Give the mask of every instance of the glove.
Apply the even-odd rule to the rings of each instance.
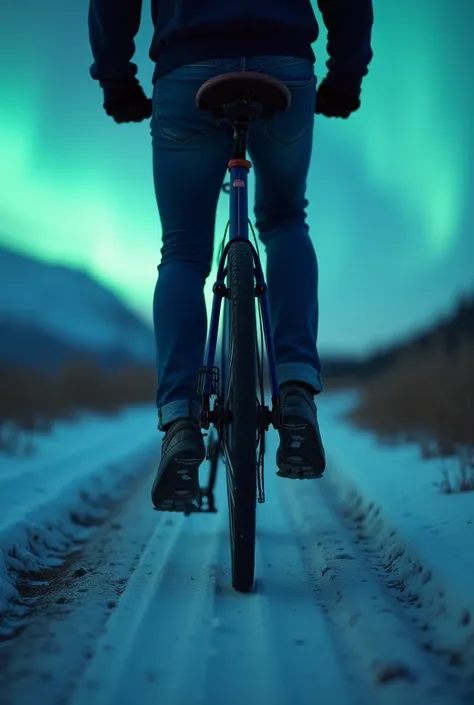
[[[142,88],[138,82],[115,85],[110,85],[104,88],[104,102],[103,106],[106,113],[110,116],[118,123],[139,122],[151,117],[152,113],[152,103],[151,99],[147,98]]]
[[[337,81],[328,76],[322,80],[317,91],[315,109],[315,113],[323,115],[327,117],[337,117],[347,119],[351,113],[355,112],[360,106],[360,88],[338,85]]]

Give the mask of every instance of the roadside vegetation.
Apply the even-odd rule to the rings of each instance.
[[[443,478],[438,484],[440,491],[447,493],[474,490],[474,298],[462,302],[454,315],[431,330],[391,353],[390,362],[375,374],[361,374],[362,382],[357,385],[362,391],[360,403],[349,413],[349,420],[360,428],[373,430],[382,441],[393,443],[413,442],[418,444],[423,458],[439,458]],[[371,364],[380,366],[380,362],[373,358]]]
[[[74,361],[65,365],[55,374],[50,374],[8,366],[0,367],[0,449],[9,453],[31,450],[33,433],[50,431],[55,421],[62,420],[74,420],[80,412],[93,411],[104,414],[117,414],[123,407],[142,403],[153,402],[155,387],[155,369],[147,367],[135,366],[112,372],[105,372],[94,361]]]
[[[453,314],[410,339],[393,345],[363,361],[333,359],[325,365],[325,386],[327,390],[354,387],[361,391],[359,404],[348,414],[348,420],[358,427],[375,432],[382,441],[390,443],[417,443],[423,458],[439,458],[443,477],[438,485],[441,492],[456,492],[474,490],[474,294],[461,300]],[[0,367],[0,451],[14,453],[29,450],[34,433],[50,431],[55,421],[63,419],[74,420],[81,412],[94,411],[99,413],[116,414],[125,406],[153,402],[156,380],[155,368],[134,366],[114,372],[105,372],[92,360],[71,361],[53,375],[12,367]],[[264,369],[264,379],[268,387],[268,370]]]

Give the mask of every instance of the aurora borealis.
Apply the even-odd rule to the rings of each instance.
[[[399,336],[429,321],[439,310],[447,311],[461,292],[474,288],[474,249],[472,227],[474,220],[474,45],[472,41],[474,5],[468,0],[453,4],[448,0],[375,2],[374,57],[364,84],[361,111],[346,122],[316,118],[314,152],[308,187],[308,218],[320,265],[320,350],[361,351]],[[87,31],[87,3],[73,3],[3,0],[1,5],[0,122],[0,242],[45,259],[81,267],[106,284],[151,320],[152,296],[161,242],[160,222],[154,199],[151,168],[151,142],[148,123],[118,126],[103,113],[101,91],[89,75],[91,60]],[[149,95],[153,66],[147,55],[153,29],[146,3],[136,53],[140,79]],[[227,218],[228,199],[223,195],[217,211],[216,240],[223,231]],[[318,78],[324,76],[324,27],[316,45]]]

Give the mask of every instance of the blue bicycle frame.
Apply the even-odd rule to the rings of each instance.
[[[213,287],[213,299],[207,347],[204,364],[204,378],[200,390],[202,396],[201,417],[201,426],[207,430],[211,422],[215,424],[219,421],[210,408],[210,395],[219,393],[219,372],[215,366],[215,362],[222,300],[229,300],[225,281],[227,272],[226,263],[229,248],[234,240],[246,240],[253,253],[256,286],[255,293],[258,298],[262,317],[263,334],[267,357],[271,389],[272,405],[270,416],[270,423],[275,419],[279,397],[275,356],[265,278],[258,254],[249,237],[248,201],[248,174],[252,164],[244,157],[230,159],[228,166],[230,177],[230,206],[229,237],[221,255],[218,267],[216,281]],[[221,389],[225,389],[228,359],[229,339],[229,317],[225,308],[224,313],[222,360],[220,375]]]

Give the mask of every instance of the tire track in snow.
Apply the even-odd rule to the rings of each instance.
[[[90,703],[91,697],[104,704],[128,704],[136,700],[138,688],[141,705],[156,703],[157,691],[165,703],[183,702],[182,697],[190,686],[199,691],[207,656],[206,637],[211,633],[209,628],[201,633],[199,628],[204,620],[210,624],[212,608],[212,592],[208,587],[212,580],[212,571],[220,538],[213,520],[203,523],[198,516],[198,522],[179,516],[170,519],[159,525],[149,541],[103,636],[97,645],[91,663],[82,675],[74,696],[70,701],[71,705]]]
[[[224,477],[222,472],[217,501],[221,509],[219,514],[169,519],[151,538],[107,628],[86,671],[82,674],[70,705],[85,705],[93,697],[105,705],[126,705],[139,694],[142,705],[156,703],[157,694],[168,705],[220,703],[225,699],[227,705],[268,702],[283,705],[295,699],[300,705],[313,704],[315,698],[336,697],[338,702],[356,703],[343,677],[322,614],[318,608],[295,542],[291,537],[282,551],[277,539],[285,533],[285,520],[273,498],[264,530],[273,546],[270,551],[273,563],[268,567],[269,557],[259,547],[257,555],[257,583],[255,592],[245,595],[235,593],[230,586],[228,523],[225,501]],[[318,658],[317,650],[323,647],[324,658]]]
[[[268,483],[266,502],[258,511],[258,529],[256,559],[256,590],[247,596],[234,593],[230,587],[230,570],[218,574],[214,614],[222,628],[216,630],[211,643],[218,654],[214,669],[209,668],[206,703],[220,703],[224,698],[229,705],[267,703],[283,705],[294,702],[300,705],[312,705],[316,702],[358,703],[358,699],[341,670],[338,656],[322,613],[316,602],[314,592],[294,537],[288,531],[288,524],[278,502],[274,487],[281,480],[277,478]]]
[[[102,547],[90,548],[103,565],[124,562],[123,571],[131,571],[112,613],[87,621],[90,600],[107,591],[100,583],[108,573],[91,573],[81,598],[67,605],[68,614],[57,616],[50,612],[45,642],[49,655],[38,642],[18,661],[17,678],[26,678],[25,665],[38,658],[38,671],[28,678],[28,693],[22,692],[20,682],[1,703],[7,705],[37,703],[39,693],[49,692],[48,705],[127,705],[138,700],[142,705],[161,702],[171,705],[242,705],[335,702],[339,705],[390,705],[404,701],[404,705],[454,705],[461,702],[437,660],[423,650],[401,607],[390,600],[379,576],[360,551],[332,503],[332,495],[326,482],[298,482],[274,477],[272,463],[267,463],[267,503],[258,508],[256,590],[247,596],[234,592],[230,586],[228,523],[224,473],[221,467],[216,497],[219,514],[184,517],[151,512],[149,501],[149,479],[123,512],[122,528],[117,531],[119,541],[109,537]],[[54,630],[55,618],[62,623],[61,630]]]
[[[432,536],[432,546],[426,545],[424,537],[420,536],[420,544],[407,538],[405,528],[394,523],[383,506],[367,499],[356,488],[331,482],[333,496],[346,525],[369,562],[380,574],[381,580],[387,592],[402,605],[404,611],[416,628],[424,649],[444,658],[445,663],[463,668],[452,668],[450,677],[455,681],[467,680],[474,686],[474,630],[471,617],[473,613],[472,566],[468,563],[456,563],[456,555],[445,553],[446,543],[443,548]],[[474,703],[474,687],[470,698]],[[433,560],[436,551],[439,555]]]
[[[353,678],[365,692],[366,701],[390,705],[398,705],[403,699],[404,705],[419,705],[423,703],[456,704],[462,701],[463,688],[456,685],[455,672],[438,659],[434,658],[424,650],[423,641],[403,607],[387,590],[384,582],[385,570],[383,566],[369,562],[339,512],[328,484],[321,481],[314,492],[305,492],[301,486],[293,484],[285,494],[288,516],[304,553],[307,567],[316,584],[320,604],[333,628],[334,635],[351,668]]]

